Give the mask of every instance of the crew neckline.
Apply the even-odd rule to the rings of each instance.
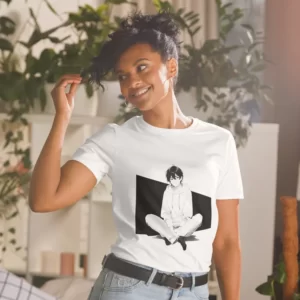
[[[197,119],[191,116],[187,116],[192,120],[192,122],[189,127],[183,128],[163,128],[155,126],[152,125],[144,120],[143,116],[137,116],[137,122],[140,128],[149,132],[160,135],[173,135],[185,133],[192,131],[197,125]]]

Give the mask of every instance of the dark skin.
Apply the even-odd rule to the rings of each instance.
[[[51,130],[34,167],[30,187],[29,203],[32,210],[36,212],[46,212],[55,211],[72,205],[81,199],[93,189],[96,183],[96,179],[93,173],[84,165],[71,159],[60,168],[60,162],[65,135],[70,120],[74,105],[74,98],[77,88],[81,81],[79,74],[66,74],[58,81],[52,92],[52,96],[56,109],[56,113]],[[146,122],[154,126],[164,128],[185,128],[191,125],[191,120],[181,112],[174,93],[173,81],[178,71],[177,61],[173,58],[163,62],[159,53],[155,52],[148,44],[138,44],[130,48],[121,56],[116,68],[120,82],[121,92],[128,102],[140,109]],[[240,278],[240,247],[238,217],[238,200],[233,198],[228,200],[217,200],[217,206],[219,217],[219,225],[213,247],[213,253],[223,300],[239,300]],[[150,88],[143,96],[133,96],[138,92],[146,89]],[[65,88],[70,84],[70,91],[66,93]]]
[[[184,128],[190,126],[191,120],[181,112],[174,94],[173,80],[178,71],[178,65],[176,59],[171,58],[163,62],[160,54],[152,49],[150,45],[146,44],[137,44],[128,49],[120,58],[116,68],[116,72],[118,76],[120,83],[121,92],[127,101],[142,111],[144,120],[149,123],[155,126],[165,128]],[[138,96],[134,96],[135,93],[145,89],[149,89],[144,95]]]

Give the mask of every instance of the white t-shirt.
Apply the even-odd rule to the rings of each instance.
[[[165,272],[209,272],[212,255],[212,245],[218,225],[218,217],[216,199],[243,199],[243,189],[235,142],[231,133],[227,130],[218,126],[193,118],[192,125],[184,129],[169,129],[155,127],[144,121],[143,117],[135,116],[120,126],[116,124],[109,124],[86,140],[82,146],[76,150],[72,158],[82,163],[92,171],[99,182],[106,173],[112,179],[112,207],[118,233],[118,239],[112,246],[111,251],[117,256],[130,261],[152,267]],[[173,240],[178,231],[183,236],[187,246],[185,250],[179,242]],[[167,244],[166,239],[173,242]]]

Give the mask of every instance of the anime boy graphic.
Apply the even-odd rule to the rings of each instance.
[[[183,181],[183,172],[178,166],[171,166],[166,173],[166,177],[169,184],[166,188],[163,195],[161,214],[161,218],[152,214],[146,216],[146,224],[161,235],[160,236],[164,238],[166,245],[171,245],[179,242],[185,251],[187,247],[185,238],[191,236],[201,224],[203,218],[201,214],[197,214],[193,216],[193,212],[192,193],[188,186]]]

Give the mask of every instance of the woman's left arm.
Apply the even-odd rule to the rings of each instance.
[[[217,231],[213,246],[213,258],[216,268],[217,275],[222,298],[222,300],[240,300],[241,266],[241,253],[239,231],[239,200],[235,199],[231,200],[217,200],[217,206],[219,217],[219,222]]]

